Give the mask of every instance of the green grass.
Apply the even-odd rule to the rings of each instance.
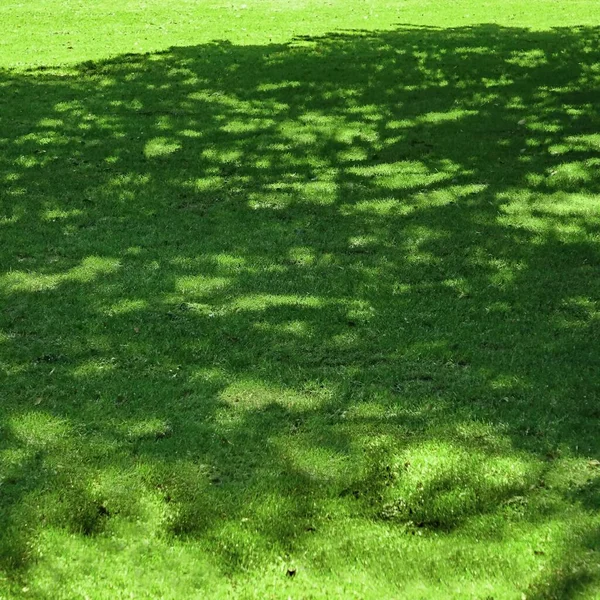
[[[30,0],[0,5],[0,255],[0,598],[70,599],[165,598],[357,598],[590,599],[600,597],[600,20],[596,0],[380,3],[351,0],[240,3]]]

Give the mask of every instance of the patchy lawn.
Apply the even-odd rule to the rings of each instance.
[[[488,599],[598,598],[600,593],[600,20],[596,2],[381,2],[227,2],[42,1],[0,6],[6,35],[0,43],[0,564],[0,598],[81,599],[153,598],[467,598]]]

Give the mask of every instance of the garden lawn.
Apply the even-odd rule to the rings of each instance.
[[[0,598],[61,600],[255,598],[593,599],[600,597],[600,14],[597,1],[287,1],[36,0],[0,5],[3,34],[0,44]]]

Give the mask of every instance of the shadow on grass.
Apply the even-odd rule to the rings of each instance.
[[[547,518],[570,502],[592,512],[598,505],[596,472],[583,500],[562,493],[545,503],[545,479],[562,457],[575,460],[598,456],[598,350],[600,141],[598,28],[564,28],[547,32],[482,26],[447,30],[404,27],[392,32],[352,32],[270,46],[234,46],[226,42],[82,65],[73,73],[0,74],[1,276],[0,356],[3,369],[3,446],[2,559],[11,578],[31,562],[34,533],[18,524],[32,520],[89,535],[103,530],[113,517],[150,519],[137,499],[144,496],[161,507],[154,527],[163,534],[205,540],[226,572],[257,566],[264,548],[291,553],[339,510],[360,520],[451,532],[476,516],[511,513],[519,503],[528,523]],[[255,522],[252,540],[230,545],[227,523]]]

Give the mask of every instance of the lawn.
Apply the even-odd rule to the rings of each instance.
[[[70,600],[251,598],[264,599],[592,599],[600,597],[600,14],[597,0],[276,1],[9,0],[0,6],[0,409],[0,599]]]

